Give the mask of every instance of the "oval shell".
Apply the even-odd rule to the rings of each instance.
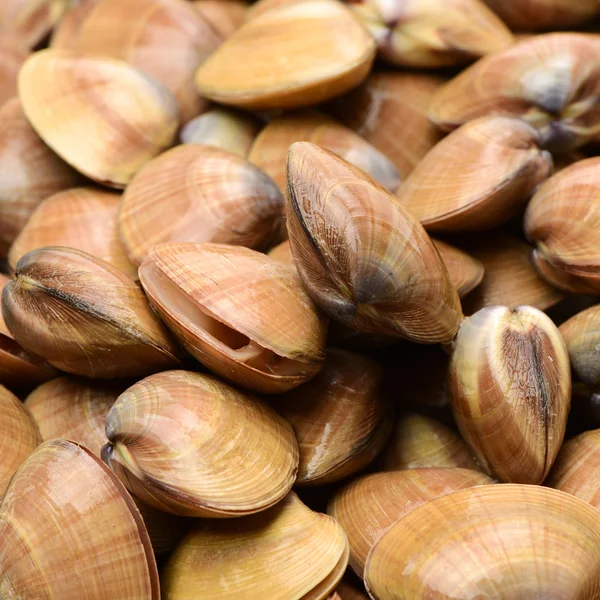
[[[449,278],[456,289],[458,294],[461,299],[479,285],[483,279],[485,272],[484,267],[482,263],[465,252],[449,244],[432,238],[433,243],[437,250],[448,272]]]

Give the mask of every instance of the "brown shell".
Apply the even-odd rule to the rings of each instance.
[[[119,239],[117,219],[122,197],[117,194],[90,187],[69,189],[50,196],[36,208],[19,235],[11,247],[8,258],[9,267],[14,270],[19,259],[30,251],[47,246],[62,246],[78,249],[107,262],[133,278],[137,278],[137,270],[127,257]]]
[[[285,240],[285,241],[270,249],[268,253],[268,256],[274,259],[294,267],[295,263],[294,258],[292,253],[290,244],[289,240]]]
[[[238,384],[261,392],[274,393],[289,390],[314,376],[322,367],[327,322],[308,297],[294,269],[267,256],[246,248],[213,244],[162,244],[153,248],[139,271],[140,280],[153,307],[190,353],[217,374]]]
[[[79,184],[82,178],[48,148],[32,128],[23,113],[20,102],[16,97],[5,103],[0,110],[0,255],[4,256],[32,213],[41,201],[52,194]]]
[[[480,231],[498,226],[509,220],[528,200],[538,185],[552,174],[552,159],[548,152],[539,149],[539,135],[534,128],[519,120],[500,117],[484,117],[464,125],[439,142],[422,160],[403,183],[397,194],[400,201],[423,225],[429,231]]]
[[[279,504],[258,514],[234,520],[208,521],[201,522],[183,540],[171,556],[162,572],[161,582],[164,596],[170,600],[227,600],[234,598],[249,600],[277,599],[323,600],[329,596],[344,573],[348,559],[348,545],[342,528],[331,517],[311,511],[291,491]]]
[[[291,108],[313,105],[341,94],[359,84],[367,75],[374,59],[375,44],[371,37],[345,6],[332,0],[310,0],[276,8],[252,18],[223,43],[200,67],[196,75],[196,83],[202,95],[220,103],[254,109]]]
[[[2,32],[0,40],[0,107],[2,105],[17,94],[17,79],[20,68],[29,55],[28,50],[16,39]],[[1,11],[0,13],[0,23],[1,21]]]
[[[78,57],[64,51],[44,50],[33,54],[24,64],[19,74],[19,95],[25,115],[41,138],[61,157],[87,177],[114,187],[124,187],[139,168],[153,157],[171,145],[178,125],[176,102],[166,88],[122,61],[108,58]]]
[[[142,290],[131,278],[107,263],[75,249],[55,247],[48,247],[30,252],[20,259],[16,266],[15,279],[7,284],[2,295],[3,318],[15,340],[29,351],[38,354],[56,367],[69,373],[99,378],[132,377],[144,375],[177,364],[178,349],[150,308]]]
[[[256,137],[248,155],[248,159],[266,172],[283,191],[286,187],[286,154],[292,143],[299,141],[307,141],[329,150],[364,171],[389,191],[394,192],[400,183],[400,177],[395,167],[387,157],[351,130],[313,109],[290,114],[271,120]]]
[[[210,242],[264,249],[280,239],[284,210],[284,199],[274,182],[262,171],[243,158],[221,149],[197,144],[185,144],[176,147],[149,162],[134,178],[125,191],[119,217],[121,238],[132,262],[139,266],[147,256],[152,247],[163,242]]]
[[[421,343],[450,342],[455,335],[462,317],[458,296],[437,251],[423,228],[395,198],[360,170],[328,151],[307,142],[297,142],[289,149],[287,165],[288,191],[287,214],[288,231],[297,269],[309,294],[325,312],[345,326],[362,331],[399,335]]]
[[[134,495],[158,509],[185,516],[208,517],[233,517],[255,513],[274,505],[286,495],[294,482],[298,465],[298,448],[291,426],[266,404],[246,395],[210,376],[184,371],[168,371],[150,376],[135,384],[122,394],[109,411],[106,422],[106,432],[109,442],[102,452],[103,458]]]
[[[515,485],[495,485],[469,488],[427,502],[401,519],[387,531],[372,550],[366,565],[366,586],[372,598],[378,600],[406,599],[415,600],[469,598],[491,598],[495,600],[536,599],[547,598],[577,600],[593,600],[600,592],[600,514],[585,503],[564,493],[537,486]]]
[[[500,306],[483,308],[464,321],[454,344],[449,371],[449,393],[454,416],[460,431],[483,469],[501,481],[540,484],[548,473],[563,441],[570,404],[571,386],[570,367],[566,348],[558,329],[544,313],[531,307],[519,307],[513,310]]]
[[[300,460],[296,482],[298,485],[331,483],[355,473],[368,465],[383,448],[391,429],[390,409],[383,392],[383,371],[376,362],[360,355],[330,348],[322,371],[309,382],[276,399],[273,406],[293,427],[299,444]]]
[[[339,600],[370,600],[366,592],[343,580],[338,584],[338,586],[336,589],[336,593]],[[335,594],[332,598],[332,600],[336,600]]]
[[[124,487],[103,463],[86,449],[70,441],[56,439],[45,443],[34,452],[14,475],[0,508],[0,598],[37,598],[47,600],[54,598],[118,598],[122,600],[159,600],[160,594],[157,569],[149,538],[139,513]]]
[[[459,249],[449,244],[435,239],[431,239],[438,252],[448,272],[449,278],[456,289],[460,299],[465,296],[480,284],[483,279],[485,272],[484,266],[480,261]]]
[[[347,534],[350,547],[350,567],[362,578],[368,553],[384,532],[396,521],[422,504],[432,499],[464,488],[492,483],[489,477],[481,473],[465,469],[451,468],[436,469],[432,468],[370,474],[355,479],[336,492],[329,504],[328,513],[338,521]]]
[[[217,33],[222,40],[224,40],[231,36],[244,22],[246,13],[249,5],[243,0],[194,0],[192,3],[193,8],[200,14],[204,21],[208,23]]]

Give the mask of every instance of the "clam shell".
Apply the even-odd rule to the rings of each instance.
[[[273,406],[294,428],[299,447],[300,459],[296,484],[322,484],[334,482],[359,471],[370,463],[383,448],[391,429],[390,408],[383,393],[383,371],[375,361],[347,351],[331,349],[320,373],[309,382],[276,399]]]
[[[106,428],[109,443],[103,450],[103,458],[121,479],[132,493],[157,509],[185,516],[234,517],[261,511],[275,504],[285,496],[294,482],[298,465],[298,448],[291,426],[268,406],[207,375],[183,371],[168,371],[153,375],[133,385],[120,396],[107,415]]]
[[[17,94],[17,79],[20,68],[28,57],[29,53],[18,40],[3,33],[0,42],[0,107]]]
[[[358,589],[349,583],[342,580],[336,589],[337,600],[369,600],[368,596],[365,592]],[[332,600],[336,600],[335,594],[332,598]]]
[[[153,248],[139,271],[140,280],[153,307],[190,353],[217,374],[242,386],[269,393],[286,391],[313,377],[322,368],[327,321],[312,304],[294,270],[288,266],[257,252],[245,248],[215,244],[162,244]]]
[[[39,203],[52,194],[79,184],[82,178],[46,146],[29,124],[22,111],[21,104],[16,97],[5,103],[0,110],[0,255],[5,256],[13,242]]]
[[[468,487],[492,483],[492,479],[481,473],[465,469],[450,468],[436,469],[417,469],[368,475],[355,479],[336,492],[328,505],[328,513],[336,519],[344,529],[347,535],[350,548],[349,566],[362,578],[368,553],[378,540],[393,523],[422,504],[434,498]]]
[[[39,430],[33,417],[29,410],[23,406],[22,402],[6,388],[0,385],[0,413],[2,417],[0,421],[0,500],[3,496],[13,475],[18,468],[36,448],[42,441]]]
[[[492,228],[507,222],[524,205],[539,184],[552,174],[552,160],[550,155],[539,148],[538,134],[534,128],[519,120],[500,117],[485,117],[466,124],[453,132],[431,149],[402,185],[397,194],[400,201],[423,225],[429,231],[478,231]]]
[[[211,242],[244,246],[263,249],[279,240],[284,212],[284,199],[274,182],[262,171],[243,158],[220,149],[196,144],[185,144],[174,148],[151,161],[136,175],[124,193],[119,218],[121,238],[132,261],[139,267],[152,247],[163,242]]]
[[[458,296],[437,251],[422,227],[396,199],[361,171],[330,152],[310,143],[298,142],[290,147],[287,164],[288,190],[287,223],[291,246],[296,262],[296,267],[309,294],[326,313],[344,325],[357,330],[401,336],[422,343],[448,342],[454,338],[462,316]]]
[[[345,6],[332,0],[311,0],[304,2],[281,6],[254,17],[233,34],[201,65],[196,75],[196,83],[202,95],[220,103],[252,109],[292,108],[313,105],[341,94],[359,84],[367,75],[374,59],[375,45],[371,37]],[[247,48],[254,48],[250,56]]]
[[[388,158],[354,132],[330,118],[313,110],[306,110],[287,115],[271,120],[256,137],[247,158],[266,172],[283,191],[286,186],[286,168],[285,157],[291,144],[298,141],[305,141],[313,143],[333,152],[350,163],[363,170],[384,187],[393,192],[399,187],[400,177],[395,167]]]
[[[366,569],[366,586],[372,598],[378,600],[407,599],[411,600],[469,598],[481,597],[502,600],[545,598],[591,600],[600,593],[600,514],[585,503],[566,494],[542,487],[519,485],[493,485],[461,490],[426,503],[399,520],[379,541],[368,558]]]
[[[484,266],[480,261],[457,248],[449,244],[435,239],[431,239],[438,252],[448,272],[449,278],[456,289],[460,299],[465,296],[480,284],[483,279],[485,272]]]
[[[107,262],[133,278],[137,278],[137,270],[128,259],[120,241],[117,221],[121,200],[121,195],[89,187],[69,189],[50,196],[36,208],[10,249],[8,259],[9,267],[14,270],[19,259],[30,251],[47,246],[60,246],[78,249]]]
[[[454,416],[460,431],[483,469],[501,481],[540,484],[546,476],[562,444],[570,405],[571,381],[567,350],[558,329],[544,313],[531,307],[519,307],[511,311],[505,307],[497,306],[482,309],[464,321],[455,341],[450,364],[448,389]]]
[[[14,339],[26,349],[39,355],[56,367],[69,373],[99,378],[129,377],[140,376],[177,364],[178,349],[152,311],[141,289],[131,278],[107,263],[75,249],[54,247],[47,247],[27,253],[16,265],[15,278],[7,284],[1,297],[4,319]]]
[[[397,417],[390,441],[382,456],[381,464],[385,471],[397,471],[405,469],[442,467],[454,467],[478,470],[478,466],[465,443],[459,435],[438,420],[415,413],[408,413]]]
[[[150,159],[171,145],[178,125],[176,102],[166,88],[122,61],[108,58],[78,57],[63,51],[45,50],[34,54],[25,62],[19,73],[19,95],[25,115],[41,138],[62,158],[87,177],[114,187],[124,187],[139,168]]]
[[[12,480],[0,508],[0,597],[48,600],[56,598],[118,598],[122,600],[158,600],[160,596],[156,564],[144,524],[132,500],[115,476],[88,450],[72,442],[58,439],[43,443],[21,467]]]
[[[244,22],[246,13],[249,5],[243,0],[194,0],[192,3],[193,8],[200,14],[204,21],[208,23],[217,33],[222,40],[224,40],[231,36]]]
[[[331,517],[311,511],[291,491],[279,504],[258,514],[231,521],[206,521],[201,523],[181,541],[160,574],[164,598],[170,600],[223,600],[238,597],[247,600],[323,600],[329,595],[343,575],[348,559],[348,545],[342,528]]]
[[[272,248],[268,253],[268,256],[274,259],[294,267],[295,263],[294,258],[292,253],[290,244],[289,240],[285,240],[285,241]]]

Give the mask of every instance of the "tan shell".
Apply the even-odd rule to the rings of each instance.
[[[383,371],[376,362],[360,355],[340,350],[330,349],[322,371],[309,382],[276,399],[273,406],[293,427],[299,444],[300,460],[296,484],[323,484],[337,481],[357,472],[367,466],[383,448],[391,429],[390,409],[383,392]]]
[[[254,109],[291,108],[313,105],[341,94],[359,84],[368,75],[375,53],[375,45],[368,33],[343,5],[333,0],[311,0],[301,3],[281,6],[251,19],[223,43],[202,65],[196,75],[196,82],[201,94],[220,103]]]
[[[514,43],[514,38],[504,23],[480,0],[408,0],[389,2],[385,0],[360,0],[351,4],[352,9],[365,25],[377,42],[379,57],[393,65],[413,67],[437,67],[464,64],[485,55],[500,51]]]
[[[400,201],[423,225],[429,231],[478,231],[493,228],[506,222],[526,203],[538,185],[552,173],[552,160],[550,155],[538,147],[538,134],[534,128],[519,120],[500,117],[485,117],[466,124],[441,141],[427,154],[402,185],[397,194]]]
[[[14,270],[19,259],[32,250],[47,246],[62,246],[78,249],[107,262],[133,278],[137,278],[137,270],[128,259],[119,239],[117,219],[121,200],[120,195],[91,187],[89,188],[74,188],[52,195],[42,202],[34,211],[19,235],[11,247],[8,258],[9,267]]]
[[[555,175],[544,184],[529,203],[525,217],[524,226],[526,236],[536,245],[534,260],[541,274],[552,284],[565,291],[577,293],[584,292],[596,294],[600,292],[600,255],[597,248],[600,243],[600,158],[591,158],[571,165]],[[557,274],[548,278],[547,271]]]
[[[348,546],[344,532],[333,518],[311,511],[291,491],[283,501],[266,511],[245,518],[223,521],[208,521],[201,523],[184,538],[163,569],[161,579],[164,597],[170,600],[227,600],[241,597],[245,600],[324,600],[334,588],[343,575],[348,559]]]
[[[313,110],[308,110],[290,114],[271,120],[257,136],[247,158],[266,172],[283,191],[286,187],[286,154],[292,143],[299,141],[311,142],[329,150],[369,174],[373,179],[393,193],[400,183],[400,177],[395,167],[388,158],[354,132],[330,118]]]
[[[426,154],[442,137],[441,131],[428,119],[427,110],[432,96],[444,80],[436,76],[420,73],[382,72],[370,74],[363,84],[331,102],[327,109],[330,114],[350,128],[378,149],[394,163],[402,179],[405,179]]]
[[[382,468],[387,471],[397,471],[405,469],[440,467],[455,467],[478,470],[478,466],[465,443],[459,435],[438,420],[415,413],[407,413],[397,417],[390,441],[382,456]]]
[[[63,51],[45,50],[34,54],[25,63],[19,74],[19,95],[25,115],[42,139],[60,156],[84,175],[102,183],[116,187],[124,187],[139,168],[154,156],[171,145],[178,125],[176,103],[166,88],[122,61],[107,58],[77,57]]]
[[[152,247],[163,242],[213,242],[263,249],[280,240],[284,210],[284,199],[274,182],[262,171],[243,158],[221,149],[195,144],[185,144],[176,147],[149,162],[134,178],[124,193],[119,218],[121,238],[132,262],[139,266],[147,256]]]
[[[107,415],[106,432],[109,442],[102,452],[103,458],[134,495],[158,509],[186,516],[219,517],[235,517],[261,511],[275,504],[285,496],[294,482],[298,465],[298,448],[291,426],[270,407],[256,399],[246,395],[210,376],[184,371],[166,371],[149,377],[135,384],[121,395]]]
[[[462,317],[458,295],[436,250],[423,228],[395,198],[361,171],[330,152],[308,142],[297,142],[290,147],[287,164],[288,191],[287,223],[291,246],[297,269],[309,294],[325,312],[345,326],[362,331],[397,335],[422,343],[450,342],[455,335]]]
[[[83,252],[69,248],[49,247],[32,251],[20,259],[16,266],[15,279],[6,285],[2,297],[4,319],[14,339],[29,351],[38,354],[56,367],[70,373],[98,378],[130,377],[141,376],[177,364],[178,349],[150,308],[142,291],[132,279],[112,266]]]
[[[261,392],[274,393],[289,390],[314,376],[322,367],[327,323],[306,294],[294,269],[255,251],[240,247],[211,244],[162,244],[153,248],[139,271],[141,283],[153,307],[190,353],[217,374],[238,384]]]
[[[2,33],[0,41],[0,107],[2,105],[17,94],[17,79],[20,68],[29,55],[27,49],[23,47],[19,41]]]
[[[3,497],[13,474],[42,441],[37,425],[32,415],[17,397],[0,384],[0,413],[2,417],[0,421],[0,499]]]
[[[232,35],[241,26],[244,21],[248,5],[244,0],[194,0],[191,5],[211,27],[215,30],[222,40],[224,40]]]
[[[50,48],[58,50],[68,50],[71,46],[77,42],[79,31],[88,15],[101,0],[83,0],[76,3],[68,10],[57,24],[52,33],[49,45]]]
[[[350,567],[362,578],[368,553],[384,532],[396,521],[422,504],[432,499],[464,488],[492,483],[492,479],[481,473],[465,469],[450,468],[436,469],[416,469],[367,475],[355,479],[336,492],[329,504],[328,513],[338,521],[347,534],[350,547]]]
[[[454,415],[460,432],[484,470],[503,482],[540,484],[548,473],[563,441],[570,404],[571,385],[570,368],[567,350],[558,329],[544,313],[531,307],[519,307],[513,310],[500,306],[483,308],[463,322],[453,348],[449,372],[449,394]]]
[[[600,121],[597,115],[600,109],[594,99],[597,94],[600,48],[600,36],[571,33],[555,33],[535,36],[499,53],[484,58],[458,75],[435,94],[430,106],[430,116],[434,122],[447,130],[484,115],[503,115],[523,118],[538,129],[544,146],[559,152],[567,152],[596,138],[600,133]]]
[[[118,480],[92,453],[72,442],[56,439],[45,443],[36,450],[14,475],[0,508],[0,597],[48,600],[56,598],[118,598],[122,600],[158,600],[160,596],[156,564],[144,524],[132,500]]]
[[[219,148],[241,156],[246,157],[257,134],[261,127],[260,121],[250,115],[226,108],[216,107],[189,121],[180,132],[180,141],[185,144],[203,144]],[[200,0],[214,2],[218,4],[226,3],[231,0]]]
[[[448,272],[449,278],[456,289],[460,299],[465,296],[480,284],[486,272],[482,263],[465,252],[449,244],[435,239],[431,239],[438,252]]]
[[[0,255],[5,256],[10,246],[27,221],[31,214],[41,201],[52,194],[79,184],[82,178],[49,149],[31,127],[24,115],[19,100],[14,98],[5,103],[0,110]]]
[[[195,69],[221,44],[222,38],[190,3],[182,0],[98,0],[88,12],[69,44],[61,46],[81,56],[108,57],[125,61],[164,85],[173,95],[178,102],[181,122],[185,123],[207,108],[207,101],[201,98],[194,84]]]
[[[372,550],[366,566],[366,587],[374,600],[408,599],[413,600],[489,597],[500,600],[555,598],[574,600],[594,600],[600,591],[600,514],[581,501],[566,494],[538,486],[512,485],[495,485],[469,488],[428,502],[404,517],[391,527]]]
[[[292,253],[290,244],[289,240],[285,240],[285,241],[272,248],[268,253],[268,256],[274,259],[294,267],[295,263],[294,258]]]

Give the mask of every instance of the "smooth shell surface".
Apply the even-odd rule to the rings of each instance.
[[[120,396],[107,415],[106,433],[110,443],[103,451],[103,458],[136,496],[158,509],[186,516],[233,517],[265,510],[283,498],[294,483],[298,464],[298,449],[291,426],[269,407],[210,376],[183,371],[166,371],[149,377],[135,384]]]
[[[63,51],[45,50],[34,54],[25,63],[19,74],[19,95],[25,115],[41,138],[61,157],[83,174],[97,181],[116,187],[124,187],[139,168],[154,156],[171,145],[178,125],[177,104],[166,88],[122,61],[108,58],[78,57]]]
[[[459,249],[445,242],[438,240],[432,239],[433,243],[437,250],[448,272],[449,278],[456,289],[460,298],[464,297],[480,284],[484,276],[485,272],[484,266],[480,261]]]
[[[158,600],[160,596],[156,564],[144,524],[132,500],[118,480],[100,461],[84,448],[72,442],[58,439],[43,443],[20,468],[11,482],[0,508],[0,597],[47,600],[74,598],[83,599],[118,598],[122,600]]]
[[[348,559],[348,545],[343,530],[331,517],[311,511],[298,498],[293,492],[277,505],[256,515],[228,521],[205,521],[200,523],[180,544],[171,556],[162,573],[162,587],[164,600],[223,600],[238,597],[247,600],[324,600],[334,588],[343,575]]]
[[[223,40],[232,35],[243,23],[249,6],[245,0],[194,0],[191,5],[217,33]]]
[[[246,23],[220,46],[200,68],[196,75],[196,82],[201,94],[220,103],[252,109],[289,108],[313,105],[341,94],[359,84],[367,75],[374,59],[375,45],[371,37],[345,6],[332,0],[311,0],[278,7],[256,16]]]
[[[149,162],[134,178],[125,191],[119,217],[121,238],[132,261],[139,267],[152,247],[163,242],[212,242],[264,249],[279,241],[284,213],[284,199],[277,187],[267,174],[241,157],[221,149],[198,144],[185,144],[176,147]]]
[[[396,521],[425,502],[463,488],[493,483],[489,477],[481,473],[465,469],[447,468],[433,469],[415,469],[385,473],[376,473],[355,479],[336,492],[328,505],[328,513],[336,519],[344,529],[348,537],[350,548],[350,567],[362,578],[368,553],[384,532]]]
[[[22,65],[30,53],[16,40],[8,36],[2,35],[0,42],[0,106],[17,94],[17,83],[18,73]]]
[[[474,598],[485,600],[536,600],[543,598],[558,600],[593,600],[600,592],[600,514],[585,503],[566,494],[542,487],[519,485],[494,485],[465,489],[431,501],[411,512],[391,527],[372,550],[366,565],[366,586],[374,600],[448,600]]]
[[[287,223],[290,242],[297,269],[309,294],[326,313],[347,327],[377,333],[393,334],[424,343],[449,342],[455,335],[462,317],[458,296],[437,251],[423,228],[395,198],[361,171],[330,152],[308,142],[297,142],[289,149],[287,165],[288,190]]]

